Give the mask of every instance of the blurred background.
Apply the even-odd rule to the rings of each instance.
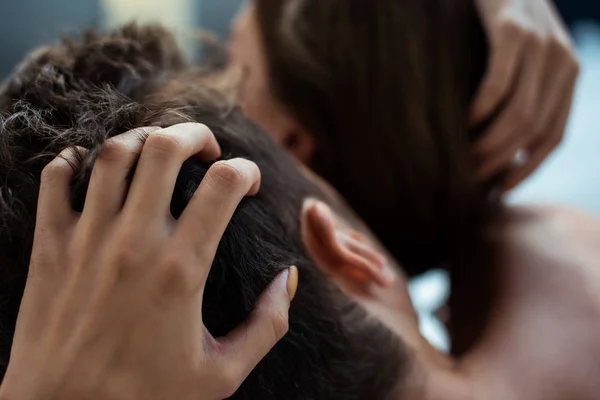
[[[194,32],[201,27],[214,32],[223,39],[227,37],[230,21],[243,0],[0,0],[2,15],[0,25],[0,78],[6,76],[23,56],[35,46],[54,41],[60,34],[72,32],[83,27],[93,26],[103,28],[119,25],[132,20],[143,22],[160,22],[174,31],[190,59],[196,59],[199,52],[198,42],[194,37]],[[565,140],[556,152],[531,179],[509,196],[509,201],[515,203],[528,203],[532,202],[561,203],[581,208],[600,216],[600,136],[598,132],[598,106],[600,102],[600,24],[600,2],[589,0],[556,0],[557,6],[573,33],[582,66],[579,84]],[[442,272],[435,272],[414,280],[411,286],[411,293],[422,318],[422,331],[433,343],[444,350],[447,346],[447,339],[441,326],[432,316],[432,311],[445,301],[448,290],[448,279]]]
[[[67,33],[78,28],[90,26],[107,27],[121,24],[126,21],[137,20],[142,22],[158,21],[176,31],[189,56],[195,55],[196,46],[191,39],[190,31],[200,26],[216,33],[222,38],[227,37],[229,22],[243,0],[20,0],[0,0],[0,6],[3,12],[0,27],[2,57],[0,61],[0,77],[4,77],[29,49],[54,38],[61,33]],[[578,21],[600,19],[600,3],[589,0],[554,0],[567,23],[572,26]]]

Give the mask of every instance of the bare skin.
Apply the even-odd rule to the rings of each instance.
[[[179,124],[166,129],[144,128],[148,138],[143,144],[138,129],[107,140],[94,167],[83,213],[77,215],[70,206],[70,185],[74,172],[71,165],[77,162],[73,149],[68,149],[45,168],[42,178],[34,243],[28,279],[17,323],[8,369],[0,390],[2,400],[60,400],[73,399],[106,400],[223,399],[234,393],[250,372],[287,331],[288,309],[298,283],[297,269],[292,267],[278,277],[262,296],[249,320],[224,338],[213,338],[203,325],[200,311],[204,286],[220,239],[239,202],[244,196],[257,194],[260,184],[260,173],[254,162],[238,159],[216,163],[210,169],[180,219],[175,221],[169,212],[172,191],[182,163],[194,154],[205,162],[220,156],[220,149],[211,131],[202,124]],[[139,155],[139,161],[131,188],[127,193],[123,183]]]
[[[155,243],[139,261],[146,267],[135,268],[136,263],[120,263],[131,247],[121,243],[136,243],[134,225],[121,223],[120,219],[136,222],[128,203],[112,220],[102,213],[119,203],[120,185],[113,186],[117,201],[97,203],[98,209],[87,215],[77,216],[67,209],[57,215],[67,190],[57,182],[69,183],[71,170],[64,163],[54,164],[47,170],[45,182],[54,184],[43,188],[32,271],[24,299],[7,377],[0,391],[0,399],[70,398],[75,395],[93,399],[181,398],[180,392],[211,400],[227,397],[285,332],[284,319],[298,280],[290,271],[291,279],[278,278],[262,299],[252,320],[226,338],[216,339],[207,335],[197,317],[198,295],[208,270],[197,266],[201,261],[179,256],[192,254],[185,251],[167,252],[171,257],[160,257],[160,248],[169,249],[184,238],[192,238],[196,249],[200,235],[178,235],[179,226],[156,219],[157,225],[168,228],[164,246]],[[406,291],[406,282],[370,238],[365,226],[335,215],[315,202],[307,202],[303,215],[303,238],[312,257],[339,287],[392,330],[414,351],[416,375],[426,377],[424,386],[417,388],[420,400],[591,400],[597,398],[600,349],[597,340],[600,330],[599,222],[585,215],[559,209],[513,209],[497,234],[497,244],[506,256],[498,282],[499,290],[490,324],[479,339],[478,345],[461,359],[454,359],[432,348],[419,333],[418,322]],[[230,189],[237,193],[227,201],[228,216],[242,196],[254,193],[259,180],[253,163],[235,161],[207,178],[209,183],[188,207],[194,215],[194,228],[203,217],[194,212],[196,203],[218,199],[221,205]],[[205,129],[186,129],[186,141],[194,137],[202,143],[190,148],[214,151]],[[76,231],[99,232],[112,229],[125,235],[98,247],[99,236],[73,235]],[[56,321],[41,339],[39,324],[49,317]],[[151,338],[144,336],[144,325],[158,326],[166,325]],[[233,170],[239,185],[217,184]],[[198,257],[212,257],[218,234]],[[131,299],[154,299],[169,294],[164,307],[156,307],[156,303]],[[128,152],[121,153],[125,158],[111,167],[128,171]],[[189,347],[173,346],[172,337],[188,338]],[[105,178],[116,175],[97,172],[91,190]],[[100,281],[99,290],[84,290],[92,279]],[[187,152],[169,161],[174,165],[188,156]],[[82,259],[99,260],[86,269]],[[342,200],[332,201],[344,215]],[[211,225],[226,226],[225,216]],[[85,245],[88,237],[93,237],[95,246]],[[99,185],[104,196],[112,189]],[[142,235],[149,235],[146,218]],[[48,252],[65,245],[63,252]],[[169,172],[163,161],[160,169]],[[81,308],[64,306],[79,303]],[[122,279],[139,275],[141,279]]]
[[[387,277],[374,273],[373,291],[349,292],[382,319],[419,353],[419,359],[432,378],[424,399],[529,399],[583,400],[597,398],[593,377],[598,376],[595,365],[585,364],[597,350],[596,298],[580,287],[586,283],[594,287],[593,261],[599,259],[581,239],[588,244],[595,227],[581,233],[579,224],[568,224],[572,217],[565,217],[566,232],[550,230],[557,236],[541,242],[535,236],[547,220],[538,215],[531,224],[514,223],[515,236],[524,240],[509,246],[515,268],[507,270],[507,282],[502,288],[494,320],[478,348],[459,364],[436,352],[418,335],[414,314],[401,276],[388,286],[382,283]],[[488,76],[473,109],[473,123],[477,124],[507,103],[498,120],[473,151],[481,161],[479,173],[483,179],[510,166],[517,149],[529,150],[529,159],[517,168],[506,183],[508,189],[528,176],[559,143],[563,135],[578,67],[570,45],[547,0],[500,0],[493,2],[480,0],[478,4],[490,39],[493,55]],[[36,340],[36,310],[74,318],[50,300],[49,290],[29,283],[27,297],[32,304],[53,305],[57,307],[26,307],[20,318],[20,325],[13,359],[0,397],[26,399],[48,398],[49,393],[59,398],[85,397],[91,399],[121,398],[136,399],[167,398],[175,393],[201,394],[207,399],[227,397],[238,386],[249,371],[285,331],[281,316],[289,305],[289,296],[278,278],[273,290],[267,293],[251,326],[256,333],[271,329],[275,334],[265,336],[271,339],[242,349],[239,340],[232,338],[222,352],[195,352],[202,367],[182,372],[191,379],[182,386],[180,372],[154,379],[168,367],[182,363],[165,363],[158,351],[148,368],[140,369],[129,364],[119,368],[101,368],[100,375],[117,384],[111,386],[112,392],[99,392],[81,382],[91,382],[84,374],[99,371],[89,368],[100,350],[76,344],[87,343],[94,337],[76,337],[66,349],[48,339],[40,343],[51,344],[32,352],[31,347]],[[568,274],[573,260],[561,262],[548,255],[558,248],[557,244],[565,246],[580,263],[579,274]],[[114,334],[116,342],[135,331],[135,326],[112,330],[104,319],[87,318],[87,322],[100,324]],[[123,302],[100,303],[106,313],[118,306],[121,315],[137,316],[143,304],[129,304],[135,308],[121,310]],[[64,289],[62,301],[74,300],[82,291],[71,291],[65,282],[74,282],[68,272],[58,284]],[[286,125],[297,123],[281,115],[271,131],[286,131]],[[37,236],[36,243],[43,249],[52,248],[51,235]],[[214,351],[215,338],[199,335],[194,337]],[[565,279],[554,280],[545,265],[548,261]],[[130,347],[132,359],[147,351],[149,346]],[[552,347],[561,349],[561,365],[553,364]],[[174,350],[167,339],[163,344],[170,355],[189,356]],[[549,93],[542,91],[547,85],[549,76],[559,81]],[[22,378],[33,371],[38,371],[34,386]],[[153,256],[160,261],[155,269],[160,271],[172,263]],[[52,338],[60,338],[66,328],[58,324]],[[109,278],[119,265],[107,262]],[[43,363],[52,359],[63,359],[63,365]],[[533,276],[538,285],[523,287]],[[520,85],[518,92],[510,93],[515,81]],[[178,307],[180,316],[192,307]],[[548,384],[549,391],[540,392],[540,385]],[[520,68],[525,61],[532,66],[529,70]],[[189,260],[178,260],[177,265],[189,265]],[[239,357],[235,360],[223,356],[234,353]],[[65,265],[65,260],[55,259],[56,265]],[[124,291],[108,285],[106,290]],[[255,96],[262,105],[270,103]],[[518,250],[524,243],[530,243],[525,249]],[[151,388],[139,382],[154,383]],[[42,251],[39,259],[48,260]],[[516,331],[513,326],[528,328]],[[201,276],[196,284],[202,287]],[[504,351],[507,342],[511,351]],[[555,292],[562,291],[558,300]],[[194,318],[180,318],[188,322]],[[83,334],[94,332],[84,329]]]
[[[407,309],[404,296],[405,284],[400,276],[392,285],[380,285],[376,280],[356,282],[338,263],[331,262],[323,248],[323,242],[314,239],[324,235],[309,232],[323,230],[327,220],[338,218],[313,202],[306,205],[303,218],[303,235],[307,248],[319,267],[345,292],[400,336],[415,352],[418,372],[428,377],[425,392],[420,394],[422,400],[590,400],[597,399],[600,390],[600,346],[597,339],[600,333],[600,222],[591,216],[557,207],[514,208],[508,211],[506,221],[496,232],[496,245],[503,254],[503,262],[498,265],[497,292],[489,322],[472,349],[460,358],[454,359],[431,348],[418,333],[418,328]],[[337,223],[336,229],[346,233],[348,228]]]
[[[496,118],[480,142],[474,144],[473,153],[479,164],[477,174],[483,181],[500,172],[509,172],[503,189],[510,189],[527,177],[561,141],[569,113],[578,67],[571,42],[551,3],[546,0],[480,0],[477,4],[490,41],[491,57],[487,74],[472,109],[471,122],[476,125],[491,117]],[[377,316],[398,315],[395,327],[402,326],[402,337],[417,349],[424,349],[423,365],[429,374],[438,378],[430,380],[431,386],[427,399],[451,399],[453,391],[457,399],[473,398],[492,399],[529,399],[530,388],[524,386],[536,387],[556,378],[556,374],[546,370],[547,365],[537,366],[530,360],[537,360],[544,348],[528,347],[535,337],[545,335],[550,342],[554,334],[541,326],[523,324],[523,331],[518,333],[495,321],[510,320],[531,311],[532,307],[525,296],[512,297],[510,286],[500,286],[494,318],[479,341],[489,345],[465,360],[481,360],[480,369],[471,367],[464,361],[459,369],[446,367],[455,364],[458,360],[443,361],[444,355],[435,356],[415,333],[415,327],[408,316],[411,306],[405,295],[406,289],[401,281],[394,290],[381,288],[371,291],[350,292]],[[296,134],[295,147],[286,149],[300,161],[308,161],[305,150],[310,147],[310,133],[303,129],[302,121],[295,121],[271,95],[261,40],[253,13],[251,1],[236,22],[230,49],[233,62],[248,68],[249,72],[242,88],[241,99],[243,109],[271,134],[285,149],[289,132]],[[516,238],[526,235],[530,243],[521,256],[506,259],[513,265],[502,272],[508,280],[527,282],[526,270],[541,275],[538,290],[551,278],[541,273],[545,268],[543,258],[536,261],[533,255],[553,251],[553,245],[549,239],[539,242],[528,236],[526,227],[510,218],[511,223],[497,232],[498,238],[513,230]],[[566,354],[577,354],[572,347],[580,335],[586,332],[583,320],[573,320],[573,329],[578,333],[572,336],[559,321],[553,328],[564,333],[562,345]],[[522,368],[517,357],[507,354],[501,363],[495,353],[502,354],[503,343],[489,334],[497,329],[532,363]],[[558,369],[572,385],[579,388],[582,364],[579,359],[565,357],[565,368]],[[539,318],[552,318],[558,310],[541,307],[552,300],[542,291],[536,312]],[[570,278],[557,287],[566,296],[579,294],[581,282]],[[580,297],[578,302],[571,302],[572,319],[584,305],[593,307],[594,301],[588,297]],[[576,233],[556,229],[555,235],[564,236],[562,245],[579,239]],[[353,223],[346,212],[339,209],[340,202],[335,200],[329,203],[342,220]],[[512,165],[516,154],[521,149],[529,152],[529,158],[517,165]],[[544,213],[533,218],[530,226],[544,226],[547,217]],[[377,248],[377,244],[359,223],[354,226]],[[568,258],[554,264],[557,269],[567,268],[571,262]],[[506,254],[511,255],[516,249],[502,241],[498,246],[506,247]],[[502,299],[514,300],[511,308],[502,308]],[[343,280],[347,289],[349,276],[345,274],[334,275]],[[514,379],[503,378],[516,371],[522,373]],[[595,265],[591,262],[582,270],[593,270]],[[347,271],[331,265],[328,271]],[[499,377],[494,383],[482,384],[494,377]],[[578,260],[576,254],[565,249],[566,253]],[[297,145],[305,138],[307,145]],[[592,354],[596,346],[587,348]],[[484,389],[497,388],[496,393]],[[577,397],[577,391],[568,394]],[[321,256],[322,260],[332,259]]]
[[[600,221],[590,215],[557,207],[513,208],[505,228],[498,238],[498,244],[505,251],[506,257],[499,280],[500,289],[492,319],[479,345],[464,360],[465,370],[475,374],[486,364],[488,371],[481,384],[507,396],[498,398],[564,400],[590,400],[599,398],[600,389],[600,301]]]

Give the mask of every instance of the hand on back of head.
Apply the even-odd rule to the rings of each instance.
[[[19,315],[8,369],[0,391],[0,397],[8,399],[200,399],[215,400],[231,396],[256,365],[287,331],[288,307],[297,287],[297,268],[291,268],[280,274],[263,294],[249,320],[223,338],[212,337],[202,322],[201,309],[204,287],[219,241],[240,200],[245,196],[257,194],[260,184],[260,172],[254,163],[238,158],[213,164],[181,217],[176,221],[169,212],[173,190],[182,162],[194,155],[204,161],[218,159],[221,151],[211,131],[204,125],[187,123],[163,129],[149,128],[134,130],[108,140],[103,146],[94,167],[82,214],[71,209],[71,182],[83,149],[68,148],[43,170],[39,199],[36,230],[27,284]],[[130,170],[137,161],[137,168],[129,191],[124,183]]]

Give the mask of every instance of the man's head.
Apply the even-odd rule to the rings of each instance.
[[[214,132],[226,158],[243,157],[256,161],[262,172],[261,192],[255,197],[244,200],[235,214],[222,240],[208,281],[202,310],[205,323],[212,335],[224,335],[248,316],[259,294],[279,271],[296,264],[300,270],[300,286],[290,312],[290,331],[257,368],[233,398],[246,399],[390,399],[408,372],[410,365],[407,355],[396,338],[324,279],[306,257],[300,240],[299,215],[304,197],[319,195],[319,191],[302,176],[293,163],[270,139],[214,92],[201,85],[200,72],[187,69],[169,34],[157,27],[141,28],[131,26],[104,36],[89,33],[80,39],[36,51],[25,60],[0,90],[0,266],[0,361],[6,368],[14,326],[27,272],[32,243],[40,173],[44,166],[65,147],[80,146],[90,150],[73,184],[73,208],[82,209],[93,159],[107,138],[140,126],[165,126],[188,121],[203,122]],[[209,166],[189,159],[181,169],[170,210],[176,218],[180,215]]]

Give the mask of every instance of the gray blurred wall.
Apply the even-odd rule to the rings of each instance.
[[[218,34],[220,38],[225,39],[228,35],[230,22],[233,17],[243,2],[243,0],[200,0],[201,20],[202,27]]]
[[[0,0],[0,55],[0,78],[6,76],[28,51],[41,44],[56,40],[59,34],[75,29],[99,23],[100,11],[99,0]]]
[[[0,67],[0,79],[6,76],[23,57],[33,48],[42,44],[55,41],[60,33],[67,33],[88,26],[102,26],[102,9],[100,0],[0,0]],[[197,4],[196,11],[198,15],[195,22],[206,29],[216,33],[222,39],[227,39],[231,20],[244,0],[196,0]]]

